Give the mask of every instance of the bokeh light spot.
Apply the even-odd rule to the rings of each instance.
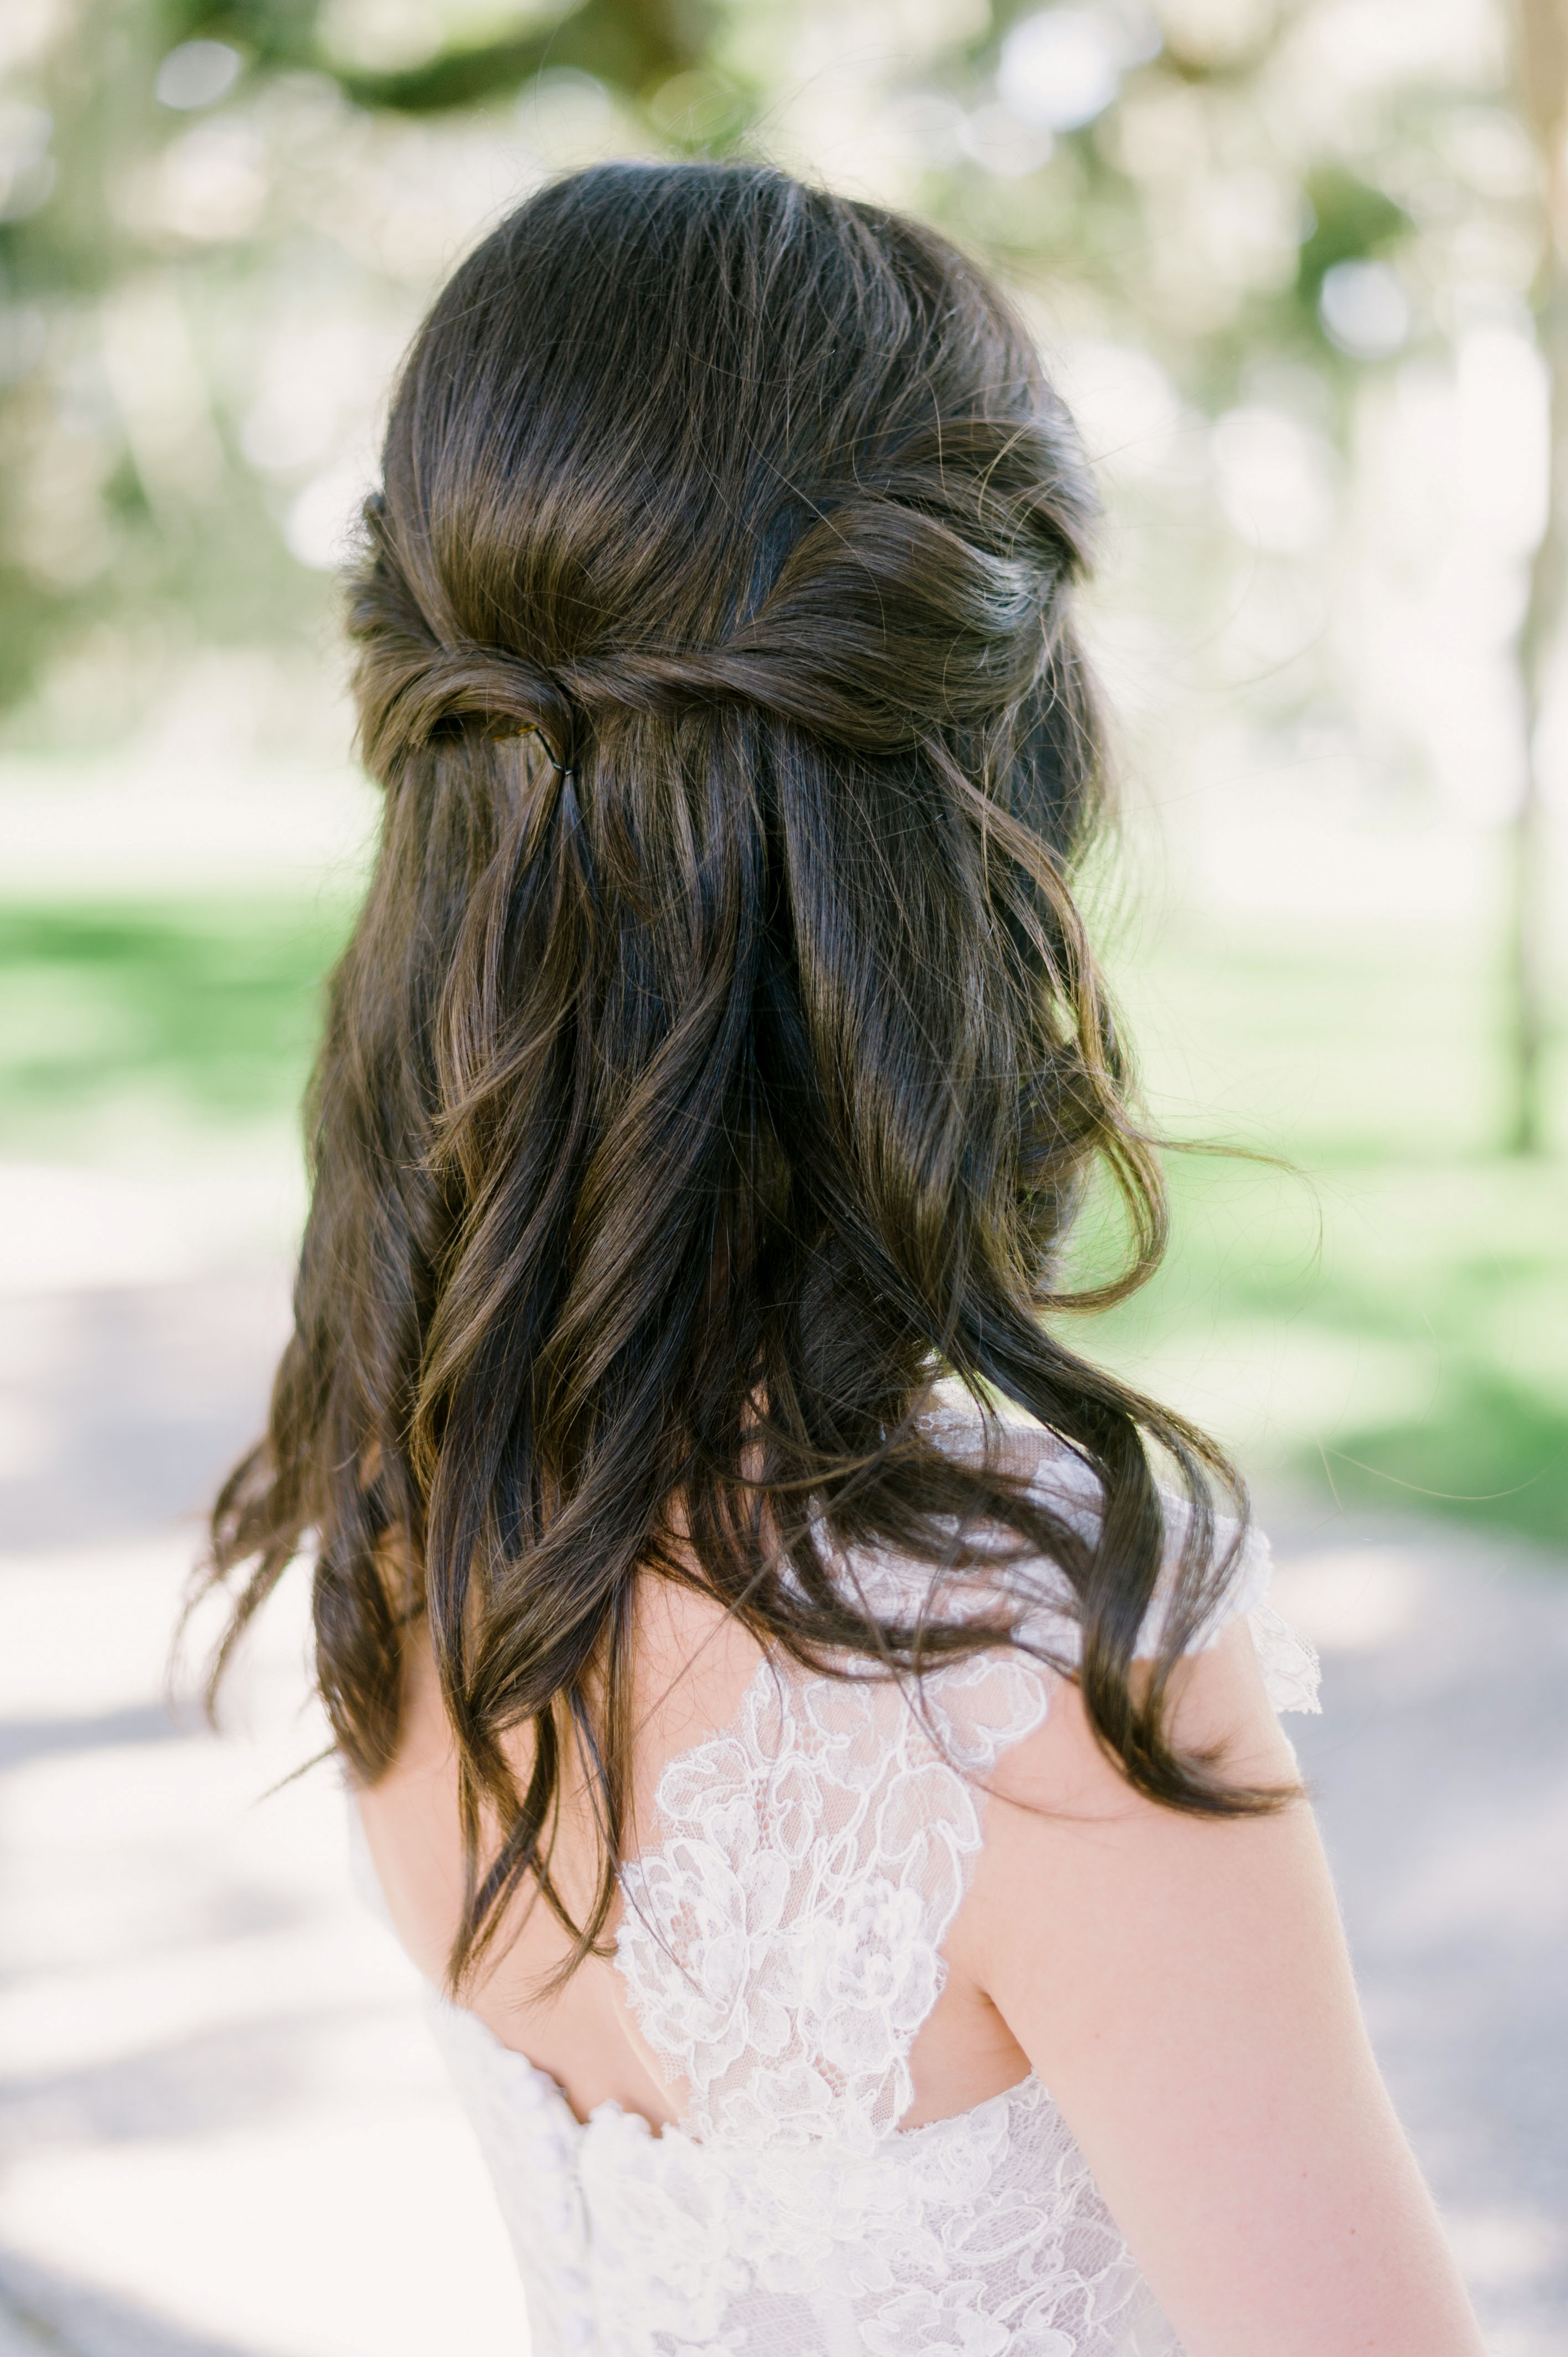
[[[166,55],[160,66],[154,89],[159,102],[174,110],[191,111],[212,104],[228,93],[239,77],[243,63],[239,52],[227,43],[207,39],[196,39],[180,44]]]

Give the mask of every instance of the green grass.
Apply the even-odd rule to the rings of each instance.
[[[1568,1538],[1568,1262],[1562,1205],[1568,1189],[1563,1166],[1475,1158],[1440,1167],[1390,1158],[1294,1179],[1251,1166],[1182,1159],[1172,1173],[1176,1239],[1167,1266],[1144,1292],[1081,1333],[1082,1348],[1218,1432],[1250,1469],[1344,1501],[1417,1507],[1516,1528],[1552,1541]]]
[[[1287,1157],[1293,1168],[1194,1153],[1173,1157],[1174,1247],[1160,1275],[1122,1308],[1076,1330],[1079,1345],[1219,1433],[1253,1473],[1353,1501],[1420,1507],[1568,1541],[1568,1172],[1559,1156],[1524,1163],[1496,1153],[1506,1094],[1496,1042],[1501,1028],[1485,942],[1469,933],[1187,922],[1115,962],[1158,1119],[1176,1135],[1218,1136]],[[288,1114],[309,1069],[324,976],[348,929],[342,904],[237,900],[202,905],[18,908],[0,914],[0,1134],[10,1155],[95,1158],[133,1130],[145,1142]],[[1559,1138],[1565,1094],[1561,1066],[1552,1076]]]
[[[1146,1058],[1154,1112],[1175,1135],[1213,1135],[1283,1157],[1289,1167],[1196,1153],[1171,1159],[1174,1242],[1166,1266],[1141,1295],[1080,1330],[1081,1347],[1208,1425],[1238,1451],[1248,1469],[1343,1501],[1428,1510],[1568,1541],[1568,1171],[1560,1151],[1526,1160],[1498,1152],[1508,1097],[1499,1001],[1485,938],[1388,928],[1321,929],[1308,943],[1290,926],[1183,927],[1139,954],[1121,980]],[[1563,1136],[1564,1076],[1560,1055],[1549,1075],[1555,1138]]]
[[[313,1053],[324,976],[346,935],[349,919],[341,905],[239,901],[202,906],[20,907],[0,911],[0,1134],[10,1154],[92,1154],[144,1108],[175,1124],[226,1125],[285,1112],[296,1104]]]

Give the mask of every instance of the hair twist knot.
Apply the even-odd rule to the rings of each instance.
[[[361,674],[365,754],[374,769],[424,745],[446,724],[474,721],[494,736],[537,731],[557,770],[575,767],[583,732],[622,714],[671,714],[695,706],[744,702],[824,739],[871,754],[896,754],[941,728],[983,724],[1028,694],[1048,657],[1058,590],[1077,566],[1081,551],[1063,525],[1062,503],[1042,496],[1040,450],[1018,447],[1035,438],[980,422],[934,466],[907,451],[895,479],[815,517],[798,536],[760,603],[719,642],[703,647],[628,641],[588,649],[547,663],[509,647],[437,638],[385,548],[356,587],[351,625],[366,651]]]

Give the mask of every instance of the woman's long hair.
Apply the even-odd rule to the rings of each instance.
[[[375,876],[332,991],[310,1102],[314,1195],[266,1439],[231,1475],[215,1509],[209,1580],[234,1582],[231,1645],[300,1548],[313,1548],[319,1687],[351,1774],[373,1783],[397,1750],[404,1628],[425,1612],[458,1757],[469,1882],[452,1982],[473,1970],[514,1896],[532,1884],[586,1954],[611,1908],[628,1798],[633,1589],[641,1572],[701,1585],[764,1641],[824,1668],[871,1656],[904,1675],[1002,1637],[1006,1616],[880,1618],[843,1574],[843,1551],[872,1541],[936,1566],[1046,1557],[1070,1584],[1082,1635],[1081,1692],[1098,1737],[1141,1792],[1187,1811],[1268,1806],[1171,1748],[1165,1680],[1222,1579],[1210,1497],[1233,1478],[1201,1436],[1076,1356],[1050,1329],[1058,1248],[1093,1166],[1107,1167],[1132,1217],[1131,1286],[1154,1265],[1165,1236],[1161,1185],[1067,879],[1098,800],[1102,738],[1069,608],[1094,513],[1079,444],[1020,325],[983,274],[929,229],[759,168],[610,164],[546,188],[487,238],[438,298],[402,375],[350,604],[362,754],[387,796]],[[1092,1536],[1006,1470],[1003,1458],[945,1452],[917,1421],[939,1374],[1026,1410],[1095,1472],[1104,1503]],[[603,1842],[596,1902],[577,1922],[550,1874],[564,1761],[586,1762]],[[1163,1652],[1135,1691],[1130,1668],[1165,1544],[1145,1437],[1173,1458],[1190,1506]],[[532,1728],[532,1774],[519,1791],[501,1739]]]

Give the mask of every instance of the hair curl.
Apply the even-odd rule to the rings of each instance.
[[[701,1585],[766,1642],[827,1669],[871,1655],[900,1675],[1005,1636],[1000,1620],[942,1618],[940,1568],[1044,1556],[1068,1576],[1082,1626],[1081,1690],[1097,1735],[1140,1791],[1180,1809],[1224,1813],[1267,1805],[1171,1748],[1165,1680],[1222,1579],[1210,1494],[1235,1479],[1202,1436],[1071,1351],[1049,1313],[1122,1293],[1150,1271],[1165,1240],[1162,1185],[1067,877],[1099,802],[1102,735],[1069,612],[1095,512],[1079,447],[1020,325],[982,274],[929,230],[757,168],[609,165],[547,188],[486,239],[437,300],[402,376],[349,608],[363,757],[387,793],[380,858],[339,970],[310,1100],[314,1194],[268,1432],[217,1501],[209,1578],[237,1583],[222,1661],[289,1561],[313,1534],[318,1680],[342,1754],[371,1782],[395,1755],[404,1626],[425,1612],[458,1755],[469,1883],[450,1972],[457,1986],[530,1881],[587,1953],[611,1907],[628,1796],[631,1599],[640,1573]],[[1022,1406],[1095,1470],[1104,1512],[1091,1538],[988,1456],[958,1462],[917,1421],[940,1373]],[[1052,1271],[1088,1173],[1107,1167],[1132,1217],[1130,1268],[1096,1296],[1058,1294]],[[550,1873],[563,1757],[574,1744],[591,1770],[604,1847],[596,1904],[573,1921]],[[1165,1540],[1145,1436],[1173,1458],[1191,1507],[1164,1646],[1145,1687],[1130,1672]],[[842,1551],[875,1541],[936,1566],[930,1607],[908,1624],[872,1613],[842,1575]],[[502,1738],[532,1728],[532,1770],[518,1791]]]

